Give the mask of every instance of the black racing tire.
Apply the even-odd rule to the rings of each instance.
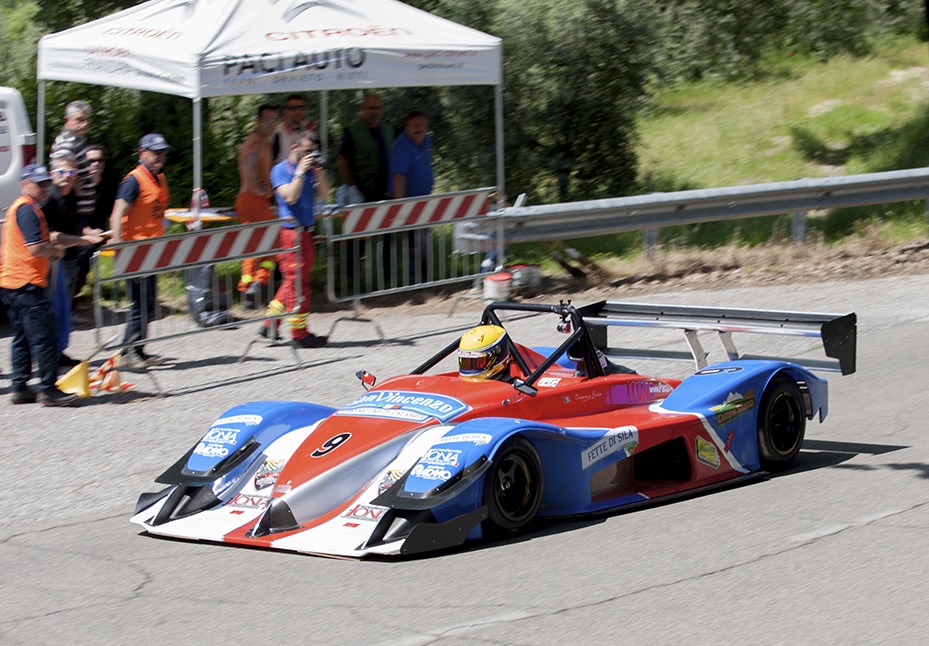
[[[792,379],[783,376],[774,378],[765,391],[758,411],[757,424],[757,431],[760,461],[763,469],[771,471],[779,471],[790,467],[795,460],[802,446],[805,432],[806,420],[805,409],[800,391],[797,385]]]
[[[485,478],[483,494],[484,502],[488,510],[488,524],[484,525],[489,529],[491,534],[504,534],[514,532],[528,524],[536,517],[542,502],[543,486],[543,472],[540,458],[531,443],[522,437],[517,436],[511,438],[504,443],[494,456],[492,464]]]

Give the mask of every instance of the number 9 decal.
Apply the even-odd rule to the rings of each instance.
[[[318,448],[311,453],[311,457],[318,458],[323,456],[336,449],[349,439],[352,435],[349,433],[342,433],[327,440]]]

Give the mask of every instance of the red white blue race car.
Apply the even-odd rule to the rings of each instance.
[[[827,415],[827,384],[809,370],[855,371],[856,316],[602,302],[588,306],[493,303],[484,310],[482,324],[506,327],[502,319],[517,313],[546,313],[559,334],[557,347],[528,347],[505,335],[511,361],[503,380],[465,381],[457,370],[431,374],[443,360],[459,351],[458,339],[407,375],[393,377],[375,386],[368,373],[358,373],[368,390],[339,409],[292,401],[258,401],[237,406],[222,414],[194,447],[156,480],[167,488],[140,497],[132,520],[153,534],[341,557],[410,554],[451,547],[469,540],[517,531],[540,517],[571,517],[608,512],[727,485],[791,465],[802,446],[806,420]],[[740,356],[731,337],[736,331],[821,338],[828,360]],[[608,332],[620,326],[682,329],[690,352],[621,349],[608,344]],[[682,381],[642,375],[613,362],[619,360],[661,358],[695,360],[697,371]],[[699,336],[717,338],[728,360],[708,365]]]

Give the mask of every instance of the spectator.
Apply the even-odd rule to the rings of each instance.
[[[77,395],[64,393],[57,388],[58,364],[55,323],[46,292],[50,258],[63,258],[65,247],[82,242],[81,238],[50,230],[40,205],[48,196],[52,180],[45,166],[30,164],[23,169],[20,185],[21,195],[7,210],[0,243],[0,299],[7,309],[13,333],[11,351],[13,395],[12,404],[26,404],[38,401],[47,406],[64,406],[72,404],[78,399]],[[40,388],[37,394],[28,387],[32,372],[33,357],[38,365]],[[99,238],[88,237],[85,241],[98,242]]]
[[[378,94],[369,94],[364,98],[360,118],[344,129],[337,161],[338,170],[343,182],[348,188],[348,202],[353,203],[386,200],[389,181],[389,152],[394,139],[392,129],[381,123],[384,103]],[[351,240],[346,246],[346,273],[350,278],[354,276],[356,257],[364,254],[363,243]],[[384,280],[389,281],[391,275],[391,236],[379,236],[382,247],[382,265]]]
[[[50,160],[62,152],[71,153],[76,159],[79,172],[74,185],[78,213],[83,222],[89,222],[92,217],[95,206],[95,193],[94,186],[91,180],[91,170],[86,158],[87,146],[86,134],[90,126],[91,108],[86,101],[72,101],[65,107],[64,126],[53,142],[50,152]]]
[[[391,180],[390,193],[395,199],[428,195],[432,192],[434,181],[432,165],[432,142],[428,130],[428,121],[425,114],[418,110],[411,110],[405,117],[403,130],[394,143],[391,150],[390,167]],[[427,278],[430,238],[428,229],[415,229],[407,232],[410,257],[408,264],[408,284],[422,283]]]
[[[161,134],[151,133],[142,137],[139,143],[139,161],[137,166],[120,182],[110,220],[112,234],[111,243],[147,239],[163,235],[165,228],[164,215],[169,202],[169,194],[166,179],[162,171],[170,147]],[[127,279],[127,290],[130,300],[130,308],[124,340],[123,356],[131,363],[136,361],[145,368],[163,363],[163,358],[145,353],[142,343],[147,337],[147,323],[153,315],[157,296],[155,274],[142,278]]]
[[[318,124],[306,118],[306,101],[300,94],[291,94],[285,101],[282,121],[276,126],[272,144],[272,152],[275,164],[280,163],[289,156],[291,147],[296,141],[298,134],[305,131],[316,132]]]
[[[293,247],[299,243],[300,253],[288,252],[277,255],[278,263],[284,280],[268,307],[266,315],[279,315],[289,312],[296,312],[289,320],[293,346],[300,348],[315,348],[325,346],[327,337],[314,335],[307,330],[311,298],[311,271],[316,257],[312,234],[315,222],[314,201],[328,196],[329,184],[323,167],[312,154],[319,147],[314,133],[302,132],[287,158],[271,170],[271,180],[274,187],[281,227],[280,239],[282,246]],[[264,322],[259,334],[268,339],[278,339],[278,319]]]
[[[390,128],[381,123],[383,104],[380,95],[368,94],[364,99],[360,118],[344,129],[338,157],[338,170],[344,183],[358,192],[362,201],[369,202],[387,199],[387,192],[389,181],[389,151],[393,141],[393,134]]]
[[[83,226],[79,219],[73,187],[77,178],[77,160],[72,154],[62,151],[52,159],[51,166],[52,183],[42,209],[49,229],[77,237],[88,234],[100,242],[102,231]],[[71,328],[71,303],[79,267],[78,248],[67,248],[63,259],[51,262],[50,282],[52,286],[52,301],[57,333],[60,367],[68,367],[77,365],[78,361],[67,356],[63,351],[68,347]]]
[[[93,186],[95,195],[95,204],[93,212],[86,225],[93,229],[108,229],[119,180],[118,175],[106,164],[108,156],[106,148],[101,144],[91,144],[85,148],[85,160],[90,170],[90,181]],[[84,285],[89,271],[91,258],[101,245],[86,245],[78,248],[78,258],[79,266],[73,294],[75,299]]]
[[[272,163],[271,142],[278,119],[277,109],[269,105],[261,105],[258,110],[256,128],[248,134],[239,151],[239,165],[240,188],[235,203],[235,209],[242,223],[254,223],[273,219],[270,201],[273,193],[270,177]],[[263,294],[267,289],[273,267],[273,258],[247,258],[242,261],[241,279],[238,285],[243,309],[256,309],[263,301]]]

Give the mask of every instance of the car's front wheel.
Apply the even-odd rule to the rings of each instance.
[[[517,436],[506,441],[497,452],[493,459],[493,463],[486,477],[484,488],[484,501],[488,509],[488,518],[491,528],[512,532],[526,525],[534,519],[541,505],[543,489],[542,468],[541,461],[532,444],[525,439]]]
[[[786,469],[794,462],[801,448],[805,432],[806,420],[802,397],[799,389],[793,380],[785,377],[779,377],[772,381],[764,393],[758,413],[758,433],[759,455],[762,468],[773,471]]]

